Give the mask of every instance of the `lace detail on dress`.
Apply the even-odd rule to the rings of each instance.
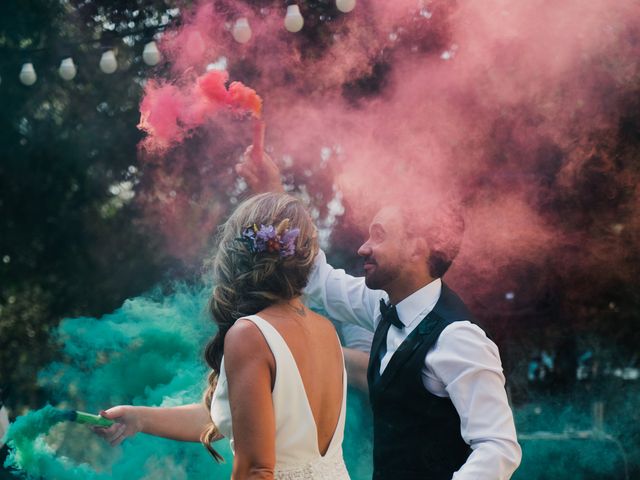
[[[276,468],[274,475],[274,480],[298,480],[321,479],[330,479],[334,480],[345,479],[350,479],[342,456],[342,449],[337,449],[327,453],[326,457],[321,457],[314,461],[297,467],[289,468],[280,470]]]

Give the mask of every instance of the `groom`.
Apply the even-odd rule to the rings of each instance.
[[[517,440],[513,418],[507,399],[498,348],[476,323],[462,301],[441,279],[458,252],[464,227],[461,217],[454,212],[439,207],[437,217],[423,212],[411,214],[403,208],[391,206],[380,209],[370,224],[369,237],[357,252],[364,260],[365,278],[355,278],[329,265],[323,252],[319,253],[305,293],[311,305],[322,307],[332,318],[375,330],[367,374],[374,424],[374,480],[430,479],[435,480],[494,480],[510,478],[520,462],[521,450]],[[236,168],[253,190],[282,190],[278,168],[266,155],[260,163],[247,158]]]

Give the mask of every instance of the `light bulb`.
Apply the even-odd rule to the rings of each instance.
[[[62,60],[58,70],[58,72],[61,78],[67,81],[72,80],[76,76],[77,70],[72,58],[69,57]]]
[[[158,49],[155,41],[151,41],[146,43],[143,50],[142,56],[145,63],[150,66],[156,66],[160,61],[161,55]]]
[[[237,19],[232,29],[232,33],[233,37],[237,42],[242,44],[247,43],[250,39],[252,35],[252,31],[249,24],[248,19],[243,17],[238,19]]]
[[[106,50],[102,55],[99,64],[99,66],[103,73],[107,74],[111,74],[115,72],[117,68],[117,61],[113,50]]]
[[[284,25],[286,29],[290,32],[295,33],[301,30],[304,24],[304,19],[301,14],[298,5],[294,4],[287,7],[286,15],[284,21]]]
[[[356,0],[336,0],[336,6],[338,10],[344,13],[346,13],[350,12],[355,8],[356,4]]]
[[[24,85],[29,86],[33,85],[37,81],[37,76],[34,68],[32,63],[25,63],[22,67],[19,75],[19,79]]]

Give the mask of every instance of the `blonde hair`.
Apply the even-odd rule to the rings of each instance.
[[[238,318],[254,314],[278,302],[288,300],[300,295],[306,284],[318,250],[317,231],[309,214],[299,199],[283,193],[265,193],[250,198],[239,205],[227,221],[220,228],[217,250],[213,262],[213,278],[215,287],[210,302],[210,310],[218,329],[217,335],[206,345],[205,360],[212,370],[208,378],[208,387],[204,396],[204,401],[209,411],[213,394],[220,371],[225,335]],[[295,242],[295,254],[283,257],[277,254],[252,253],[245,242],[238,240],[244,229],[254,224],[278,226],[288,221],[289,229],[298,228],[300,232]],[[223,460],[211,445],[219,432],[212,422],[202,434],[200,440],[217,461]]]

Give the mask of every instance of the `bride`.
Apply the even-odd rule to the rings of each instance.
[[[211,310],[219,331],[206,347],[205,358],[212,370],[204,403],[170,408],[126,406],[118,406],[100,413],[118,423],[97,432],[115,445],[127,437],[140,432],[186,441],[202,441],[216,459],[221,460],[212,443],[223,437],[228,437],[234,454],[232,479],[349,479],[342,455],[342,443],[345,420],[346,376],[341,347],[335,330],[329,320],[307,309],[300,299],[318,250],[316,229],[308,213],[298,199],[283,193],[267,193],[250,198],[241,204],[222,227],[214,263],[215,290],[211,299]]]

